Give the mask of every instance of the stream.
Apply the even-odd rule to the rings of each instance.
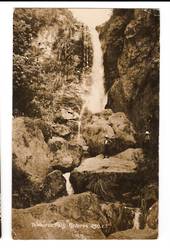
[[[66,190],[68,195],[74,194],[74,191],[71,184],[69,179],[70,177],[70,172],[66,173],[63,174],[63,175],[66,180]]]

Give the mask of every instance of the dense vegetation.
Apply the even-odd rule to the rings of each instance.
[[[85,50],[90,55],[92,52],[89,35],[85,28],[82,24],[75,21],[70,11],[63,9],[16,9],[14,13],[14,46],[13,69],[13,111],[15,116],[25,115],[26,116],[48,118],[49,120],[53,120],[56,112],[57,112],[63,103],[75,106],[78,99],[80,100],[79,93],[79,89],[76,85],[80,84],[82,72],[87,72],[84,59]],[[92,56],[89,56],[89,65],[92,63]],[[68,91],[68,89],[73,91],[71,95]]]

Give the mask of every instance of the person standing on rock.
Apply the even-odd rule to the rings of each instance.
[[[109,156],[109,152],[110,140],[108,136],[109,135],[105,135],[104,148],[104,153],[103,151],[104,158],[108,158]]]
[[[147,129],[147,131],[145,131],[144,135],[143,146],[144,150],[149,154],[151,146],[151,140],[150,133]]]

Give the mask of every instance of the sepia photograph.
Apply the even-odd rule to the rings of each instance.
[[[13,12],[13,93],[12,146],[12,237],[16,240],[56,239],[65,240],[95,240],[158,239],[159,173],[159,66],[160,54],[160,13],[158,8],[137,8],[133,9],[109,8],[104,9],[92,8],[15,8]]]

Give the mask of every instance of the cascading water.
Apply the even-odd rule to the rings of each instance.
[[[104,109],[107,102],[107,95],[105,94],[104,81],[104,75],[103,58],[103,54],[100,41],[99,38],[99,34],[96,29],[95,26],[90,26],[89,29],[90,31],[93,48],[93,57],[92,76],[92,82],[91,87],[89,92],[89,96],[88,94],[86,100],[86,105],[87,109],[91,111],[92,113],[96,113],[100,112]]]
[[[83,105],[80,112],[78,124],[78,131],[77,140],[80,144],[81,140],[81,120],[86,106],[84,103]]]
[[[139,208],[137,208],[136,210],[135,208],[135,213],[133,221],[133,229],[139,230],[140,228],[140,221],[139,220],[141,213]]]
[[[69,179],[70,177],[70,172],[66,173],[63,174],[63,175],[66,180],[66,190],[68,194],[69,195],[74,194],[74,191],[71,184]]]
[[[104,75],[103,58],[103,54],[100,41],[99,38],[99,34],[97,30],[96,31],[96,26],[101,24],[108,20],[112,13],[113,12],[109,9],[70,9],[73,14],[75,18],[84,23],[88,26],[91,37],[92,44],[93,48],[93,63],[91,77],[90,88],[85,90],[86,93],[83,94],[82,97],[84,103],[80,112],[80,115],[78,123],[78,131],[77,140],[80,141],[81,127],[81,119],[83,115],[85,108],[87,108],[90,112],[95,113],[101,112],[104,109],[107,102],[107,94],[105,93],[104,82]],[[89,82],[87,84],[89,88]]]

